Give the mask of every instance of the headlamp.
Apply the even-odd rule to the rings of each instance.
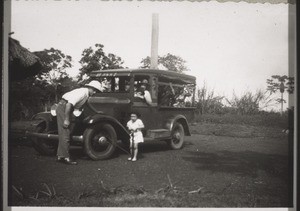
[[[83,110],[75,109],[74,108],[73,114],[75,117],[79,117],[81,115],[82,111]]]
[[[52,116],[56,116],[56,112],[57,104],[55,104],[51,106],[51,108],[50,112]]]

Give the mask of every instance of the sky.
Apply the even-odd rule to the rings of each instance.
[[[141,65],[140,61],[147,56],[150,56],[151,49],[151,22],[153,13],[159,13],[159,55],[170,53],[182,57],[186,62],[186,66],[191,70],[185,73],[197,76],[197,83],[200,88],[205,83],[210,90],[214,90],[217,95],[223,95],[230,98],[233,92],[240,95],[247,91],[254,92],[259,89],[266,89],[266,80],[273,75],[288,75],[288,4],[251,4],[243,2],[236,3],[232,2],[220,3],[214,1],[206,2],[172,2],[128,1],[124,2],[116,1],[12,1],[12,12],[11,25],[12,37],[20,41],[21,45],[32,51],[38,51],[53,47],[73,57],[73,68],[70,72],[76,75],[80,66],[79,61],[83,50],[98,43],[103,44],[105,53],[113,53],[119,56],[125,61],[124,66],[135,69]]]

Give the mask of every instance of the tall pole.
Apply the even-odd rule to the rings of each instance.
[[[285,79],[281,79],[280,87],[281,97],[281,102],[280,100],[281,104],[281,111],[280,113],[282,116],[283,112],[283,94],[285,89],[284,82]]]
[[[151,63],[150,68],[153,69],[158,69],[158,43],[159,25],[159,17],[157,13],[153,13],[155,14],[152,14],[152,32],[151,49]]]
[[[283,92],[281,92],[281,110],[280,114],[283,115]]]

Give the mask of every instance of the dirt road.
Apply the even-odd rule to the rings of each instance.
[[[154,192],[171,184],[187,192],[202,189],[197,198],[206,197],[202,202],[194,205],[210,207],[235,206],[251,207],[256,206],[265,207],[287,207],[291,198],[290,191],[291,180],[289,174],[288,140],[286,135],[281,135],[277,137],[265,137],[243,138],[224,136],[194,134],[190,137],[186,137],[184,149],[179,150],[169,150],[165,142],[143,143],[140,148],[140,156],[137,162],[127,161],[128,155],[118,150],[112,159],[100,161],[92,161],[85,156],[81,148],[72,148],[71,152],[78,161],[78,165],[70,166],[55,162],[55,157],[39,156],[31,146],[15,145],[11,147],[10,178],[11,184],[32,195],[45,188],[42,183],[53,185],[57,193],[64,196],[74,198],[83,193],[100,189],[102,185],[108,188],[123,186],[142,188],[148,192]],[[16,200],[13,196],[12,205]]]

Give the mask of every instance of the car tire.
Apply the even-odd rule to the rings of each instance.
[[[84,133],[84,150],[87,155],[93,160],[101,160],[109,158],[113,153],[115,150],[117,142],[117,135],[115,130],[110,124],[104,123],[106,124],[100,124],[94,125],[86,129]]]
[[[57,152],[58,142],[59,141],[44,139],[36,137],[32,137],[31,139],[32,141],[33,147],[36,151],[42,155],[51,156],[56,155]],[[36,127],[33,132],[40,133],[47,133],[48,131],[48,130],[46,122],[43,122],[36,126]]]
[[[171,149],[173,149],[177,150],[182,148],[184,141],[184,129],[182,125],[183,124],[177,123],[176,122],[173,126],[171,133],[171,139],[167,141],[167,142]]]

